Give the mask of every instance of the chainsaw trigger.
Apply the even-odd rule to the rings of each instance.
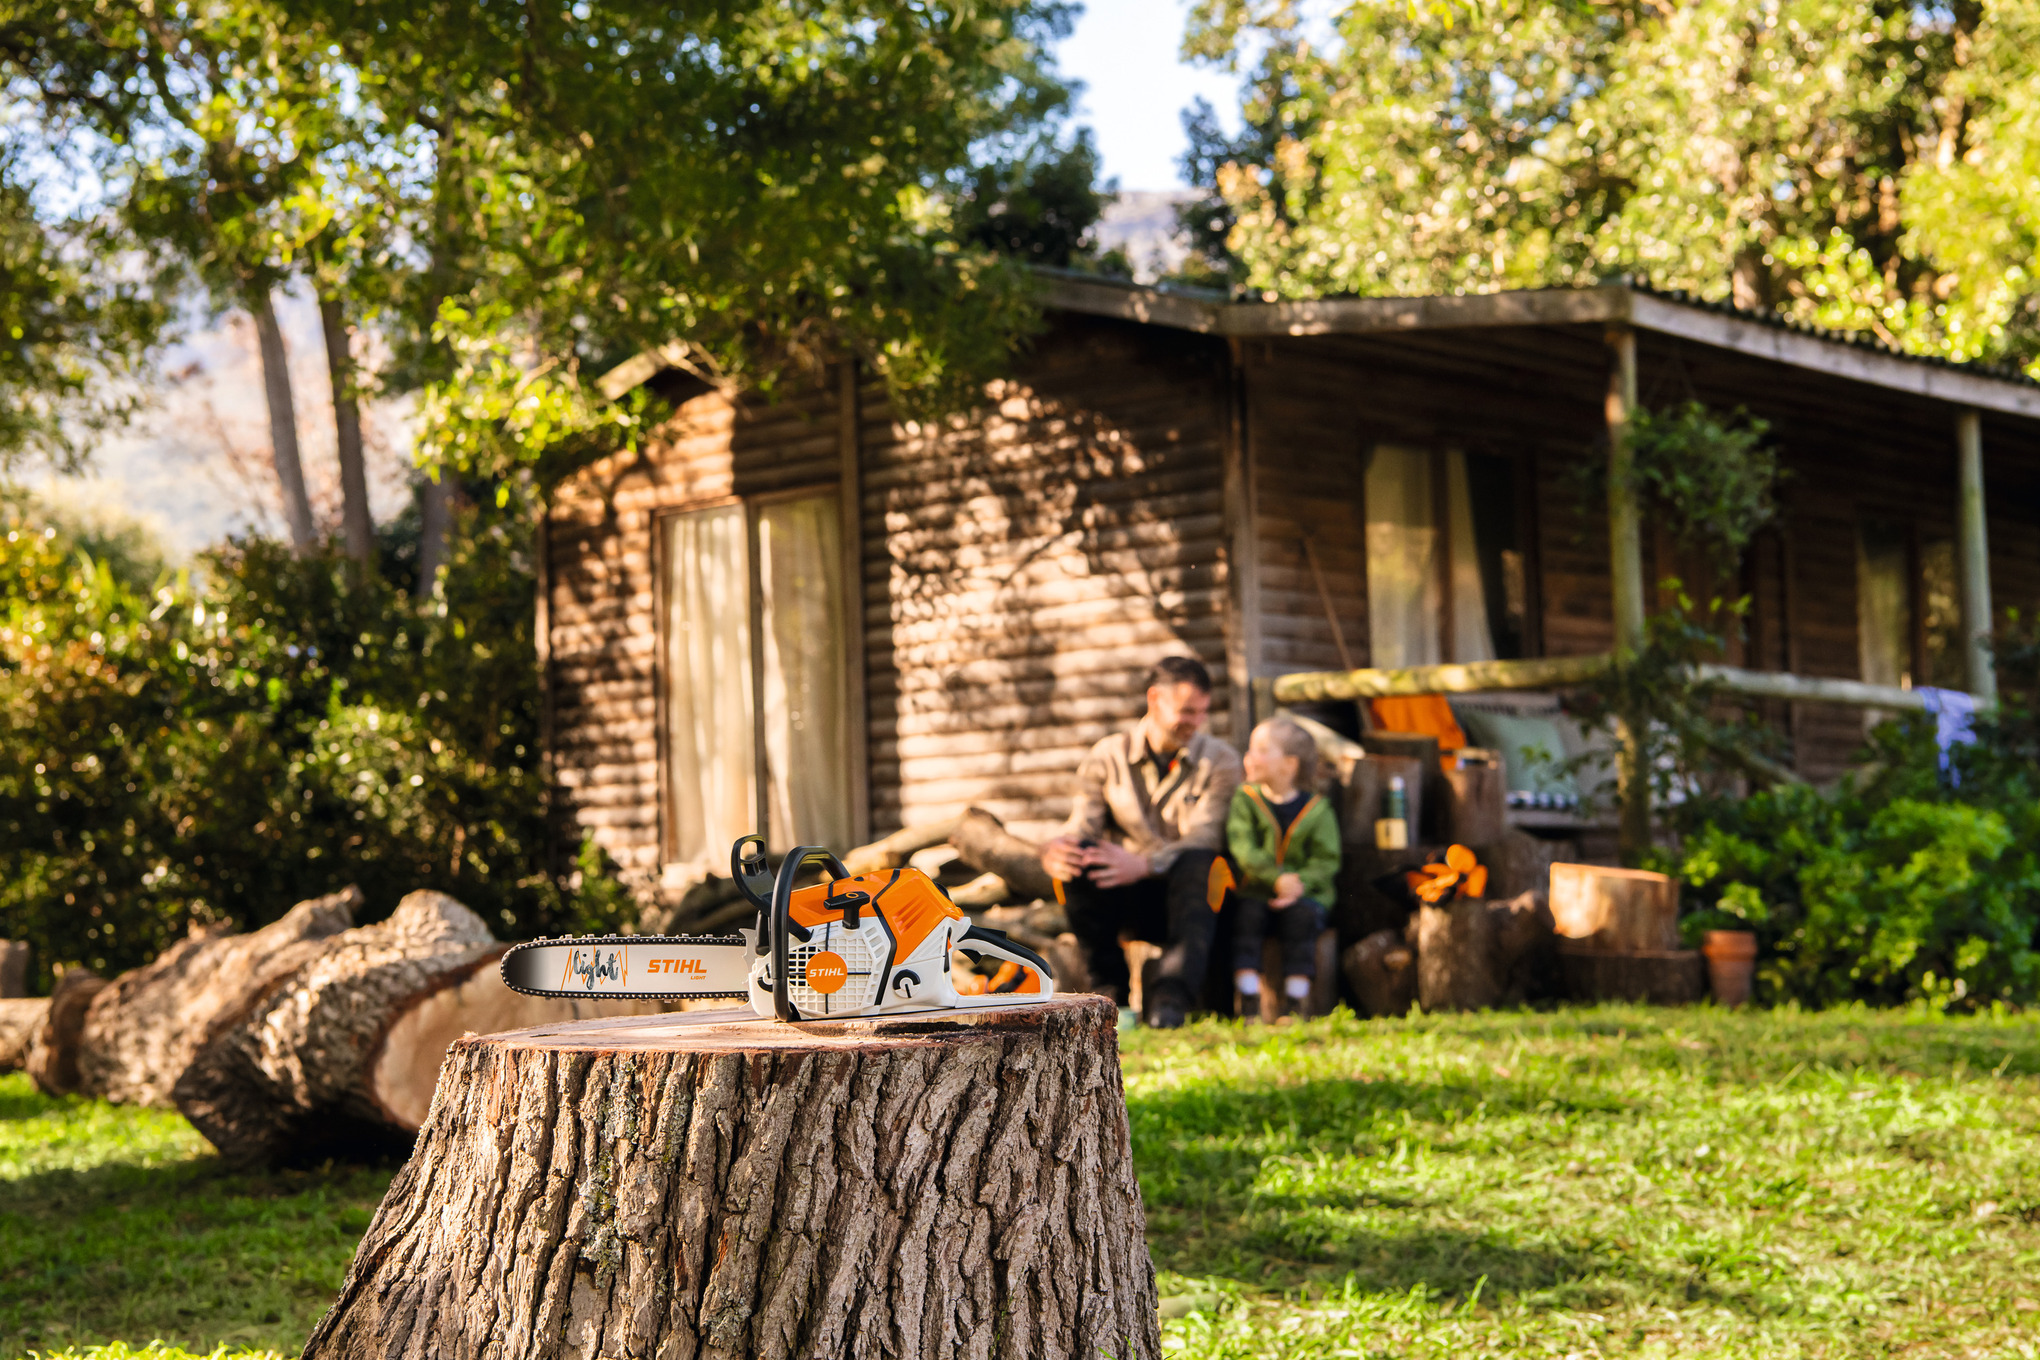
[[[867,892],[853,890],[838,896],[827,896],[822,904],[825,911],[841,910],[842,923],[846,929],[857,930],[861,925],[859,909],[870,904],[871,898]]]

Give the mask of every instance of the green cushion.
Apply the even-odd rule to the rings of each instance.
[[[1470,745],[1494,749],[1502,755],[1509,790],[1577,798],[1579,793],[1576,778],[1562,767],[1568,753],[1557,724],[1551,717],[1518,715],[1466,709],[1455,712]]]

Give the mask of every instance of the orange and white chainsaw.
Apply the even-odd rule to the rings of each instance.
[[[1053,975],[1044,959],[1000,932],[976,926],[922,871],[909,867],[852,876],[834,854],[817,847],[798,847],[772,872],[762,836],[741,837],[732,847],[731,873],[743,895],[760,910],[754,927],[725,936],[605,936],[542,940],[513,946],[501,959],[502,976],[511,989],[527,994],[579,998],[747,998],[758,1017],[788,1021],[834,1019],[903,1011],[1040,1002],[1054,996]],[[819,883],[795,889],[796,876],[811,861],[821,861],[826,877]]]

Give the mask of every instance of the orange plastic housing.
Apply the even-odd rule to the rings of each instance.
[[[922,873],[887,871],[865,874],[795,890],[788,906],[793,920],[808,929],[842,920],[842,910],[823,907],[828,898],[855,892],[867,893],[872,903],[862,910],[881,913],[894,939],[897,958],[909,957],[943,921],[965,921],[967,916]]]

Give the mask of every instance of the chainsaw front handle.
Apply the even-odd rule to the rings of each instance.
[[[789,970],[788,939],[794,928],[790,908],[795,881],[802,864],[814,859],[822,860],[833,881],[851,877],[840,859],[825,847],[803,846],[795,848],[782,862],[773,884],[771,906],[765,922],[770,935],[772,961],[771,965],[775,1015],[781,1021],[794,1022],[803,1019],[789,998]]]

